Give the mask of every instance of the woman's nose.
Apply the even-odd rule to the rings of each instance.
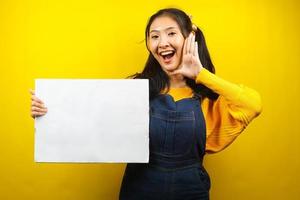
[[[164,48],[170,46],[169,42],[168,41],[165,37],[161,37],[158,45],[160,48]]]

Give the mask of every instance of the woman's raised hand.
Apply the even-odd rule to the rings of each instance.
[[[203,67],[200,60],[198,52],[198,44],[195,40],[195,35],[194,33],[190,33],[190,34],[185,40],[185,41],[182,53],[182,61],[178,69],[177,69],[170,73],[170,75],[180,74],[191,79],[196,79],[196,78],[200,71]]]
[[[33,117],[33,118],[45,115],[47,113],[47,109],[44,104],[40,99],[35,96],[35,91],[30,89],[31,97],[31,117]]]

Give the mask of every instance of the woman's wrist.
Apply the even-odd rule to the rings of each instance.
[[[202,68],[199,68],[198,72],[195,77],[194,80],[195,78],[196,83],[200,83],[201,81],[201,76],[202,72],[206,69],[204,67],[200,67]]]

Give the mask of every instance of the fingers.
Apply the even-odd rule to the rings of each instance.
[[[192,33],[190,45],[190,54],[194,55],[195,47],[195,35]]]
[[[184,42],[183,53],[181,54],[186,55],[187,53],[187,43],[188,37],[187,37]]]
[[[48,110],[44,105],[45,104],[41,104],[37,102],[32,102],[31,111],[31,116],[34,117],[42,116],[46,114]]]
[[[198,50],[198,42],[195,42],[195,47],[194,56],[199,57]]]
[[[195,35],[192,33],[191,32],[187,38],[186,38],[184,46],[184,51],[183,49],[184,54],[189,54],[189,53],[194,55],[195,47]]]
[[[46,114],[46,112],[44,112],[32,111],[31,114],[32,119],[33,118],[42,116]]]
[[[35,91],[31,89],[29,89],[29,92],[33,95],[35,95]]]
[[[31,106],[31,115],[33,118],[36,117],[42,116],[46,114],[48,110],[46,107],[43,107]]]
[[[31,89],[29,91],[31,94],[31,117],[38,117],[46,114],[48,110],[47,109],[44,104],[40,99],[35,96],[35,91]]]
[[[32,94],[31,97],[32,102],[36,102],[40,104],[44,104],[40,99],[35,96],[35,92],[32,90],[29,92]]]
[[[31,106],[32,107],[42,108],[46,108],[44,104],[45,103],[40,103],[36,101],[32,101]]]
[[[33,118],[36,117],[42,116],[46,114],[48,110],[46,107],[42,107],[33,105],[32,107],[31,105],[31,115]]]
[[[186,39],[186,53],[184,54],[189,54],[190,53],[191,41],[191,34],[189,34],[189,35]]]
[[[43,103],[40,99],[35,96],[35,91],[31,89],[29,91],[31,94],[32,95],[31,98],[32,101],[35,101],[39,103],[43,104]]]
[[[42,107],[32,106],[31,109],[31,111],[44,112],[46,113],[47,112],[47,108],[46,107]]]

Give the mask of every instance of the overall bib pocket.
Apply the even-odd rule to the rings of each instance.
[[[171,157],[182,156],[188,154],[191,150],[194,145],[195,139],[195,117],[193,111],[179,112],[167,110],[151,109],[150,116],[150,149],[152,153],[156,154],[165,155]]]

